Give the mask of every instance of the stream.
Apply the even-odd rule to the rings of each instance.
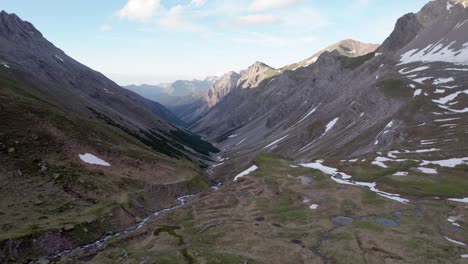
[[[106,247],[106,242],[113,238],[121,237],[138,230],[142,228],[156,218],[167,213],[175,210],[181,207],[187,203],[190,198],[196,195],[188,195],[177,198],[177,202],[174,206],[160,210],[156,211],[145,218],[142,221],[135,224],[122,231],[115,233],[107,235],[89,244],[81,246],[71,249],[63,251],[53,256],[45,257],[47,259],[54,259],[72,255],[74,252],[81,251],[84,253],[88,253],[102,249]],[[33,261],[29,263],[38,263],[37,261]]]

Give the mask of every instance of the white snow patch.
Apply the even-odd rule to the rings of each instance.
[[[1,64],[6,68],[10,68],[10,66],[8,64],[4,63]]]
[[[376,188],[376,183],[360,182],[356,182],[349,180],[353,177],[342,172],[339,172],[336,168],[328,167],[323,165],[323,160],[319,160],[313,163],[301,164],[303,167],[316,169],[321,171],[331,176],[331,179],[340,184],[341,184],[366,187],[377,194],[383,197],[397,201],[406,204],[410,202],[408,199],[401,198],[399,194],[393,194],[381,191]]]
[[[438,62],[436,61],[448,62],[456,64],[468,65],[468,43],[463,44],[462,48],[457,50],[455,48],[451,48],[456,42],[455,40],[444,47],[442,44],[434,45],[436,44],[430,44],[425,48],[421,50],[415,49],[409,51],[401,55],[400,64],[398,65],[406,64],[419,61],[428,62]]]
[[[87,153],[85,154],[80,154],[79,157],[82,161],[88,164],[104,166],[108,167],[111,166],[109,163],[103,160],[92,154]]]
[[[404,71],[407,69],[405,68],[404,68],[399,71],[400,74],[405,74],[403,75],[409,74],[415,72],[422,71],[430,68],[431,67],[423,66],[421,67],[419,67],[409,71]]]
[[[452,77],[448,77],[450,78],[439,78],[434,80],[433,83],[435,85],[437,85],[449,83],[454,81],[456,80]]]
[[[464,157],[466,158],[455,158],[444,160],[433,161],[429,161],[423,160],[421,165],[424,166],[431,164],[438,165],[442,167],[448,167],[453,168],[460,165],[467,164],[468,164],[468,157]]]
[[[447,7],[446,5],[447,11],[450,11],[454,5],[449,1],[447,1]]]
[[[468,71],[468,68],[447,68],[443,70],[452,71]],[[464,21],[467,22],[468,20]]]
[[[413,81],[421,84],[424,84],[424,80],[425,81],[433,78],[431,77],[421,77],[423,78],[413,79],[412,79]]]
[[[296,125],[300,123],[306,119],[315,112],[316,112],[316,111],[320,105],[318,106],[313,109],[305,116],[299,121],[294,125]]]
[[[468,258],[468,254],[462,254],[460,257],[465,259]]]
[[[60,56],[56,55],[55,56],[56,58],[63,63],[64,61]]]
[[[408,176],[408,172],[398,172],[394,174],[393,175],[393,176],[397,176],[401,177],[404,176]]]
[[[236,181],[241,178],[248,175],[249,174],[257,170],[259,168],[255,165],[253,165],[253,166],[244,171],[240,173],[236,176],[235,177],[233,181]]]
[[[440,151],[440,149],[432,148],[430,149],[424,149],[412,151],[407,151],[407,153],[424,153],[431,152]]]
[[[461,246],[465,246],[467,245],[462,242],[457,241],[449,238],[450,237],[445,236],[446,239],[450,242],[457,244]]]
[[[316,169],[321,171],[326,174],[330,175],[339,174],[337,173],[341,174],[342,178],[345,179],[350,179],[351,177],[351,176],[344,173],[338,172],[339,171],[335,168],[329,167],[322,164],[323,162],[323,160],[319,160],[313,163],[301,164],[301,166],[308,168]]]
[[[454,100],[459,95],[463,93],[466,94],[468,94],[468,90],[463,90],[465,91],[459,91],[444,97],[437,100],[431,100],[434,102],[438,104],[440,104],[444,105]]]
[[[247,138],[245,138],[243,139],[236,144],[236,146],[237,146],[244,142]]]
[[[238,134],[234,134],[232,135],[231,135],[227,138],[234,138],[238,136]]]
[[[326,129],[323,135],[322,136],[324,135],[332,129],[333,129],[333,128],[336,124],[339,119],[340,118],[335,118],[326,125]]]
[[[456,198],[452,198],[447,200],[457,202],[463,203],[467,203],[468,205],[468,198],[461,198],[463,199]]]
[[[422,89],[417,89],[414,93],[413,97],[419,96],[422,92]]]
[[[445,90],[443,89],[436,89],[434,93],[439,94],[445,93]]]
[[[468,107],[461,110],[453,109],[446,106],[440,105],[438,105],[439,107],[452,112],[455,113],[468,113]]]
[[[433,121],[435,122],[444,122],[458,120],[462,118],[448,118],[446,119],[437,119]]]
[[[316,204],[313,204],[309,206],[310,209],[315,210],[320,206]]]
[[[423,173],[428,174],[437,174],[437,170],[436,169],[421,167],[416,168]]]
[[[275,145],[281,141],[288,137],[288,135],[285,136],[279,139],[264,147],[263,149],[266,149]]]

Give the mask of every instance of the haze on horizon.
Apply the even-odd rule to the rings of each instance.
[[[306,58],[322,48],[343,39],[350,38],[369,43],[381,43],[393,29],[395,21],[404,13],[416,12],[428,1],[424,0],[397,0],[393,1],[375,0],[329,1],[305,0],[241,0],[237,1],[205,0],[158,0],[74,1],[46,0],[33,2],[25,0],[3,0],[2,7],[5,11],[14,13],[34,24],[51,41],[71,56],[108,76],[121,85],[146,83],[153,84],[171,82],[178,79],[203,79],[208,76],[220,75],[230,70],[238,71],[246,68],[257,60],[277,68]]]

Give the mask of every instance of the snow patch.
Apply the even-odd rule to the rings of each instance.
[[[326,125],[326,129],[323,135],[322,136],[324,135],[332,129],[333,129],[333,128],[336,124],[339,119],[340,118],[335,118]]]
[[[313,204],[309,206],[310,209],[315,210],[320,206],[316,204]]]
[[[253,165],[253,166],[244,171],[240,173],[236,176],[235,177],[233,181],[236,181],[241,178],[248,175],[249,174],[257,170],[259,168],[255,165]]]
[[[462,242],[451,239],[449,237],[445,236],[446,239],[450,242],[457,244],[461,246],[465,246],[467,245]]]
[[[428,161],[424,160],[421,165],[424,166],[431,164],[438,165],[442,167],[448,167],[453,168],[460,165],[467,164],[468,164],[468,157],[463,157],[465,158],[455,158],[444,160],[432,161]]]
[[[56,58],[63,63],[64,61],[60,56],[56,55],[55,56]]]
[[[437,170],[430,168],[420,167],[416,168],[423,173],[428,174],[437,174]]]
[[[414,93],[413,97],[415,97],[421,95],[422,91],[422,89],[417,89]]]
[[[87,153],[85,154],[80,154],[79,157],[82,161],[88,164],[104,166],[108,167],[112,166],[109,163],[103,160],[92,154]]]
[[[263,149],[266,149],[275,145],[281,141],[288,137],[288,135],[285,136],[279,139],[264,147]]]
[[[409,74],[415,72],[426,70],[430,68],[431,67],[425,66],[421,66],[423,67],[419,67],[412,70],[406,71],[405,72],[406,68],[401,69],[399,72],[401,74],[405,74],[403,75]]]
[[[316,112],[316,111],[320,105],[318,106],[313,109],[305,116],[299,121],[294,125],[296,125],[300,123],[306,119],[315,112]]]
[[[463,44],[462,48],[457,50],[453,47],[456,42],[455,40],[444,47],[442,44],[430,44],[422,50],[414,49],[407,52],[401,55],[400,61],[400,65],[421,61],[426,62],[438,62],[436,61],[448,62],[457,64],[468,65],[468,43]]]
[[[433,83],[435,85],[437,85],[449,83],[454,81],[456,80],[452,77],[448,77],[450,78],[439,78],[434,80]]]
[[[464,198],[460,199],[456,198],[452,198],[447,200],[457,202],[463,203],[467,203],[468,205],[468,198]]]

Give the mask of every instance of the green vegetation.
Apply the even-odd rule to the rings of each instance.
[[[360,221],[354,224],[353,227],[360,229],[362,229],[374,232],[383,232],[385,229],[386,228],[382,225],[373,221],[369,220],[370,221]]]
[[[362,56],[356,57],[339,56],[338,58],[342,63],[345,68],[354,70],[369,60],[375,57],[375,52],[372,52]]]
[[[362,191],[362,203],[365,205],[382,205],[386,203],[386,200],[380,196],[370,190],[366,188],[363,188]]]
[[[314,218],[313,214],[310,209],[302,205],[298,204],[297,200],[295,201],[282,195],[282,196],[272,200],[264,199],[257,201],[257,205],[259,209],[265,212],[266,216],[270,217],[275,220],[283,223],[292,222],[305,223],[309,222]]]
[[[385,177],[378,180],[378,184],[385,190],[390,190],[404,195],[428,197],[432,196],[448,198],[459,197],[466,197],[468,194],[468,183],[463,175],[455,175],[433,176],[425,174],[419,175],[415,174],[405,177]]]
[[[215,148],[213,145],[208,142],[202,140],[201,137],[195,134],[178,129],[170,132],[170,133],[171,134],[167,136],[178,142],[180,142],[198,152],[208,156],[211,153],[218,153],[219,149]]]
[[[381,81],[377,83],[377,85],[386,95],[394,97],[403,97],[408,98],[412,97],[413,93],[411,89],[407,87],[405,82],[403,80],[399,79],[387,79]]]

